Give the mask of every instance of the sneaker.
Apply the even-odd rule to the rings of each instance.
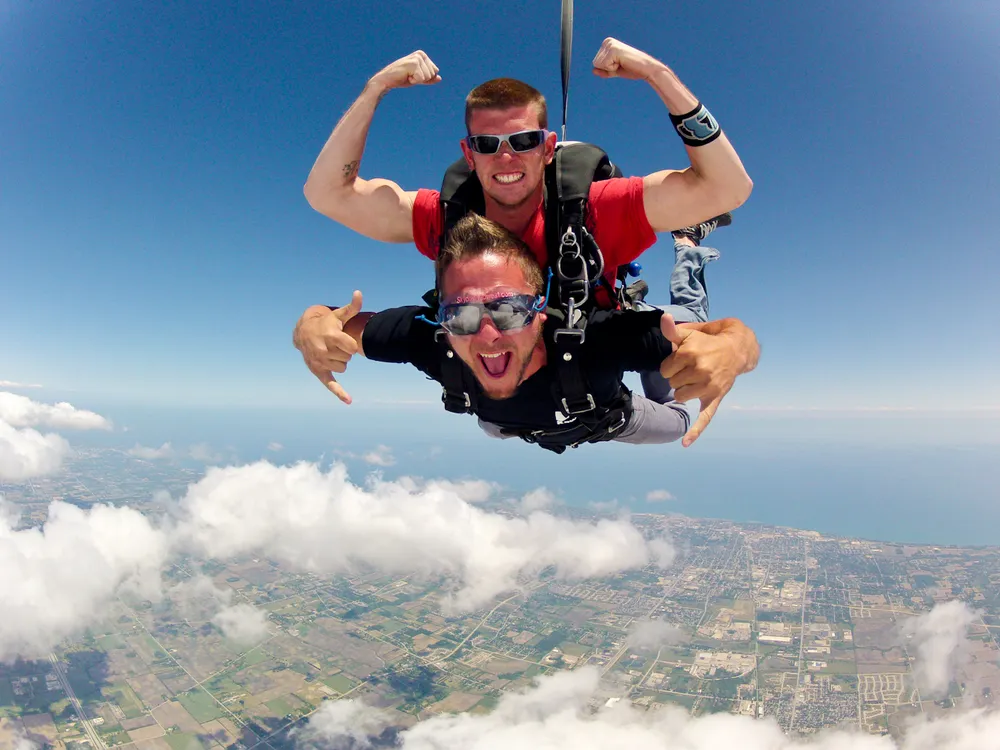
[[[697,244],[704,240],[711,232],[720,227],[729,226],[732,222],[732,216],[731,212],[726,212],[718,216],[696,225],[679,229],[672,232],[675,237],[685,236],[692,240]]]

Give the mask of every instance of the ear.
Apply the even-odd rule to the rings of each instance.
[[[544,160],[545,164],[550,164],[554,158],[555,149],[558,138],[557,134],[553,131],[550,131],[546,137],[544,144]]]
[[[473,152],[469,147],[464,137],[460,142],[460,147],[466,162],[471,171],[475,171],[475,165],[473,157]]]

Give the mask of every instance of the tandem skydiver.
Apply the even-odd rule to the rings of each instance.
[[[685,144],[692,164],[688,169],[658,171],[645,177],[595,179],[586,192],[586,226],[600,250],[605,283],[593,295],[599,307],[615,307],[615,272],[638,256],[655,241],[655,233],[705,223],[710,229],[722,214],[744,203],[753,186],[732,146],[713,117],[662,62],[619,41],[606,38],[592,64],[598,76],[647,80],[668,107],[672,125]],[[314,164],[303,192],[314,209],[367,236],[389,242],[415,242],[420,252],[433,260],[454,218],[443,209],[441,192],[430,190],[405,191],[396,183],[382,179],[364,180],[357,175],[368,131],[377,103],[391,89],[439,82],[438,67],[420,50],[392,63],[369,80],[362,93],[339,122]],[[465,162],[476,178],[480,204],[476,210],[520,236],[527,243],[544,269],[556,264],[560,232],[546,232],[545,174],[556,153],[556,134],[547,130],[547,109],[543,95],[523,82],[505,78],[492,80],[475,88],[466,99],[466,138],[460,142]],[[714,362],[739,361],[756,342],[746,327],[706,342],[704,354]],[[297,331],[321,348],[326,312],[311,307],[298,323]],[[700,267],[710,259],[682,244],[675,248],[677,262]],[[329,368],[312,371],[339,399],[345,396]],[[678,321],[698,321],[683,310],[671,310]],[[643,374],[644,388],[657,375]]]
[[[428,307],[398,307],[378,313],[361,312],[362,294],[356,290],[349,306],[322,309],[327,321],[324,362],[342,373],[354,353],[379,361],[409,363],[443,385],[445,407],[450,411],[476,414],[483,429],[493,437],[518,437],[558,453],[586,442],[666,443],[684,436],[685,446],[696,440],[738,375],[755,368],[759,347],[734,347],[742,356],[717,358],[716,340],[746,327],[734,319],[677,325],[664,311],[597,310],[591,315],[580,346],[557,339],[561,324],[545,313],[547,279],[528,245],[499,225],[472,213],[457,222],[435,261],[440,303],[435,310]],[[677,402],[659,403],[630,392],[621,380],[625,371],[660,370],[678,386],[709,402],[690,431],[687,411]],[[309,363],[311,349],[303,342],[303,326],[298,326],[294,339]],[[588,402],[591,408],[574,412],[567,404]]]

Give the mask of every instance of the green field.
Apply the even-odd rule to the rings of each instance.
[[[262,649],[256,648],[242,655],[241,668],[254,666],[270,658]]]
[[[283,717],[297,712],[298,706],[293,704],[292,699],[283,697],[274,699],[265,703],[265,704],[276,716]]]
[[[173,750],[204,750],[204,746],[197,738],[196,734],[186,733],[172,733],[164,736],[164,739]]]
[[[857,667],[854,661],[838,660],[827,661],[827,667],[819,671],[820,673],[827,674],[852,675],[856,675],[857,671]]]
[[[324,678],[322,682],[332,689],[340,693],[344,693],[355,687],[355,682],[342,674],[338,674],[331,677]]]
[[[178,700],[197,722],[204,723],[223,716],[222,710],[212,697],[199,688],[177,696]]]
[[[136,718],[145,714],[142,702],[129,685],[125,683],[118,683],[110,688],[106,688],[102,690],[103,695],[109,700],[118,704],[128,719]]]

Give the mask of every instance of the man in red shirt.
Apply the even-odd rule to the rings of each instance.
[[[655,241],[655,233],[696,225],[743,204],[753,187],[737,154],[712,116],[664,63],[618,40],[607,38],[592,61],[595,75],[647,81],[667,106],[673,126],[684,142],[692,165],[684,170],[661,170],[646,176],[594,182],[589,195],[588,224],[603,255],[607,272],[636,258]],[[424,52],[417,51],[394,62],[372,77],[337,125],[314,164],[303,192],[314,209],[366,236],[388,242],[414,242],[424,255],[435,259],[444,223],[436,190],[405,191],[391,180],[360,178],[359,168],[370,124],[380,99],[392,89],[439,82],[438,68]],[[483,187],[486,216],[522,238],[535,253],[543,267],[548,263],[544,227],[544,169],[554,156],[557,136],[548,130],[545,100],[534,88],[513,79],[496,79],[473,89],[466,101],[467,138],[461,141],[462,153]],[[296,330],[319,350],[327,323],[314,306],[300,320]],[[746,338],[735,335],[717,340],[716,346],[730,346],[734,358],[756,343],[748,329]],[[330,371],[313,371],[332,392],[345,399]],[[719,350],[711,356],[724,359],[728,352]]]

